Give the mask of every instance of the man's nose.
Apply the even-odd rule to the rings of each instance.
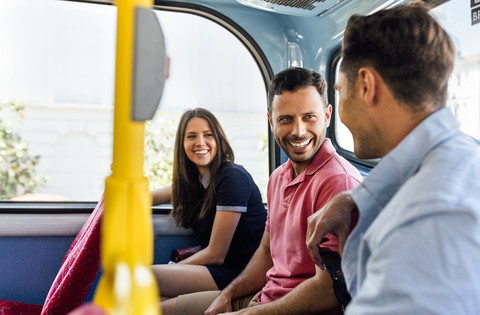
[[[304,122],[300,119],[296,120],[295,121],[293,127],[292,134],[296,136],[300,137],[305,134],[306,130],[306,127]]]

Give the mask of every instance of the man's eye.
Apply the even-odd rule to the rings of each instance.
[[[317,119],[317,115],[313,114],[308,114],[304,116],[303,119],[303,120],[307,121],[311,121],[311,120],[315,121]]]

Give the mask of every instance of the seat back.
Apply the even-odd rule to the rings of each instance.
[[[104,201],[103,194],[97,205],[68,250],[61,267],[48,293],[42,309],[41,314],[66,314],[84,302],[94,282],[100,266],[100,224],[104,208]]]
[[[0,300],[0,314],[7,315],[14,315],[21,314],[25,315],[54,314],[66,314],[73,310],[84,302],[95,280],[99,270],[100,264],[100,224],[104,209],[104,199],[102,195],[94,210],[87,220],[69,248],[65,256],[61,267],[53,283],[50,288],[43,306],[14,301]]]

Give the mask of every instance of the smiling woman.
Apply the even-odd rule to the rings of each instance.
[[[217,148],[216,139],[208,121],[203,118],[193,117],[188,123],[185,129],[184,143],[183,144],[186,156],[191,161],[196,165],[200,176],[202,177],[207,173],[210,164],[216,156]]]
[[[200,108],[185,111],[181,117],[176,136],[173,175],[173,185],[161,188],[153,192],[154,203],[171,201],[173,206],[172,216],[178,226],[192,228],[196,238],[203,249],[174,266],[170,265],[154,265],[153,269],[162,295],[166,298],[173,298],[179,295],[193,292],[222,289],[241,272],[258,246],[264,230],[266,214],[259,191],[250,174],[241,166],[234,163],[234,153],[219,122],[210,111]],[[175,300],[164,303],[166,307],[173,305]]]

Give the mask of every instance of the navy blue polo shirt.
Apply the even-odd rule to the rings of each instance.
[[[241,212],[241,216],[226,256],[223,265],[219,266],[207,266],[219,288],[222,289],[242,271],[258,247],[262,238],[264,231],[267,213],[259,190],[252,177],[242,166],[235,164],[230,165],[224,165],[220,171],[216,183],[216,192],[214,209],[205,217],[196,222],[193,227],[193,231],[203,249],[209,244],[214,219],[217,211],[234,211]],[[209,182],[208,173],[202,180],[203,187],[207,187]]]

